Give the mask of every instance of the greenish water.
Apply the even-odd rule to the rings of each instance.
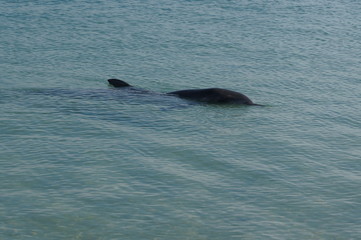
[[[359,3],[355,1],[224,1],[68,1],[18,2],[2,0],[0,7],[0,239],[333,239],[359,239],[361,222],[360,205],[361,161],[360,98],[361,15]],[[220,87],[242,92],[264,107],[244,107],[198,104],[158,93],[190,88]],[[121,78],[133,85],[155,92],[146,93],[115,89],[107,86],[106,79],[111,77]]]

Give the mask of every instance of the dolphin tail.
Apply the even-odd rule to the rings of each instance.
[[[108,83],[114,87],[118,88],[121,87],[129,87],[132,86],[127,83],[121,80],[117,79],[108,79]]]

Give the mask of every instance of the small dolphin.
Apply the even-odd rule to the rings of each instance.
[[[195,89],[183,90],[166,93],[168,95],[173,95],[185,99],[201,102],[212,104],[229,104],[248,105],[263,106],[258,104],[253,103],[247,96],[241,93],[225,89],[217,88],[209,88],[205,89]],[[117,79],[108,79],[109,84],[116,88],[127,87],[132,87],[131,85],[121,80]]]

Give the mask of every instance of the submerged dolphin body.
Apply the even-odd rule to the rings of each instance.
[[[248,97],[241,93],[225,89],[217,88],[208,88],[206,89],[195,89],[183,90],[166,93],[168,95],[172,95],[176,96],[180,98],[212,104],[233,104],[246,105],[250,105],[263,106],[258,104],[254,104]],[[109,84],[116,88],[127,87],[132,87],[131,85],[121,80],[117,79],[108,79]]]

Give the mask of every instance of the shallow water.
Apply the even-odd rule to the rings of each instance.
[[[360,5],[355,1],[236,1],[84,1],[53,1],[26,3],[3,0],[0,4],[0,218],[0,239],[358,239],[360,235],[361,175],[360,85],[361,27]],[[220,87],[242,92],[264,107],[227,106],[198,104],[160,93],[183,89]],[[108,87],[105,80],[111,77],[121,78],[133,85],[155,92],[136,92]]]

